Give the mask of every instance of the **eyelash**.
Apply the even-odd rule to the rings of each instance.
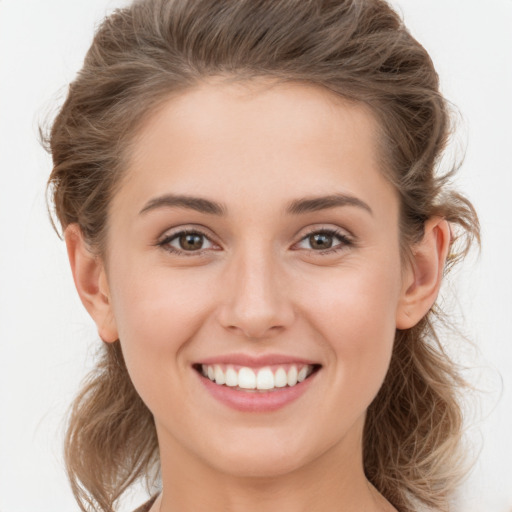
[[[327,254],[333,254],[343,250],[354,245],[354,241],[348,236],[344,233],[339,230],[331,228],[314,228],[304,235],[301,239],[299,243],[303,241],[311,236],[315,234],[320,234],[330,236],[338,239],[340,243],[328,249],[320,250],[309,249],[309,251],[318,254],[322,255]]]
[[[210,241],[210,243],[213,243],[207,235],[199,230],[195,229],[185,229],[172,234],[167,236],[156,244],[158,246],[171,253],[176,255],[189,257],[190,256],[202,256],[207,249],[203,249],[196,251],[190,251],[180,250],[175,248],[170,245],[170,242],[184,235],[198,235]]]
[[[320,234],[334,237],[338,239],[340,243],[330,248],[323,250],[305,249],[312,253],[323,255],[336,253],[354,245],[353,240],[345,234],[338,230],[330,228],[322,228],[320,229],[313,229],[303,236],[299,242],[299,243],[305,240],[309,237],[315,234]],[[188,251],[176,249],[170,245],[170,242],[184,235],[198,235],[205,238],[211,243],[213,243],[206,234],[198,230],[191,230],[183,230],[167,236],[156,244],[156,245],[173,254],[189,257],[190,256],[203,256],[203,254],[210,249],[205,249],[194,251]]]

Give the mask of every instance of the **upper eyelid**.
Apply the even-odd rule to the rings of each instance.
[[[215,244],[213,235],[210,234],[208,229],[202,226],[196,225],[192,225],[187,227],[183,227],[169,228],[162,232],[163,233],[157,237],[157,244],[167,239],[171,239],[175,237],[184,233],[196,233],[204,236]]]
[[[303,241],[303,240],[309,236],[316,233],[326,233],[333,236],[337,237],[341,239],[350,240],[351,243],[355,243],[355,236],[350,232],[348,230],[337,227],[329,227],[323,226],[325,227],[315,227],[308,231],[299,238],[299,242]]]
[[[332,227],[316,227],[312,228],[304,234],[302,235],[301,240],[306,237],[312,234],[317,233],[325,233],[342,236],[348,236],[346,237],[352,236],[347,233],[348,234],[344,234],[343,230],[340,229],[342,228]]]
[[[167,228],[157,239],[159,241],[169,238],[173,238],[178,235],[185,233],[197,233],[202,235],[212,241],[214,237],[210,234],[208,229],[202,226],[197,227],[194,225],[190,227]],[[314,233],[318,233],[325,232],[336,235],[344,236],[348,238],[353,238],[354,236],[348,230],[337,227],[315,226],[310,229],[299,238],[299,241]],[[169,231],[173,231],[170,234]]]

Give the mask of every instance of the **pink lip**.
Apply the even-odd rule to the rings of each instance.
[[[202,375],[199,371],[195,372],[205,388],[215,399],[233,409],[243,412],[257,412],[261,413],[275,411],[287,405],[296,400],[306,392],[314,382],[318,372],[313,373],[308,378],[292,387],[275,388],[268,391],[252,391],[240,390],[223,385],[218,385]],[[256,357],[243,354],[232,354],[223,356],[214,357],[202,360],[200,364],[210,365],[219,364],[229,364],[236,366],[258,367],[285,364],[318,364],[309,360],[275,354]]]
[[[200,361],[196,364],[214,365],[215,364],[227,364],[250,367],[256,368],[266,366],[285,364],[304,364],[313,365],[318,363],[310,360],[299,358],[293,356],[281,354],[270,354],[258,356],[248,355],[250,354],[235,353],[233,354],[229,354],[207,358]]]

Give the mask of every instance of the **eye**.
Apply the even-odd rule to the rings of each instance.
[[[298,245],[299,248],[317,252],[321,254],[335,252],[353,244],[350,238],[344,234],[334,229],[322,229],[320,230],[312,231],[301,240]]]
[[[214,245],[205,234],[194,230],[185,230],[171,234],[163,238],[159,243],[157,244],[170,252],[183,254],[184,253],[189,253],[186,255],[193,255],[193,253],[201,253],[203,250],[212,249]]]

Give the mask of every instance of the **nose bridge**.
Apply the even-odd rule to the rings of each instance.
[[[243,334],[248,337],[253,338],[266,337],[279,331],[290,324],[293,319],[293,309],[290,299],[286,293],[285,280],[278,261],[268,241],[257,247],[242,247],[233,257],[226,269],[229,274],[225,282],[230,284],[225,291],[225,297],[221,309],[221,322],[225,327]]]

